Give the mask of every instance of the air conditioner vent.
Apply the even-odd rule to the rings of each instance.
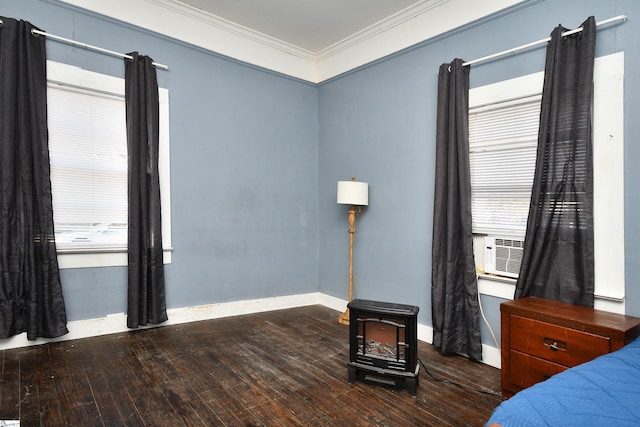
[[[499,246],[511,247],[516,248],[523,248],[524,241],[522,240],[517,240],[501,238],[495,238],[495,244]]]
[[[517,239],[488,236],[485,239],[485,273],[517,278],[520,270],[523,254],[524,241]]]

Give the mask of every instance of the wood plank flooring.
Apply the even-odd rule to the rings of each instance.
[[[404,390],[361,381],[348,385],[348,328],[336,322],[339,313],[322,306],[312,306],[271,312],[184,324],[9,350],[0,351],[0,420],[21,419],[21,426],[481,426],[500,402],[500,370],[461,357],[441,355],[429,344],[420,341],[418,355],[433,376],[459,385],[436,381],[421,368],[416,398]]]

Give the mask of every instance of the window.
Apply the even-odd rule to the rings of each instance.
[[[538,126],[541,101],[541,95],[530,95],[470,108],[469,119],[470,155],[473,223],[473,232],[506,236],[524,237],[527,221],[536,156]]]
[[[127,157],[124,89],[124,80],[59,63],[48,62],[48,120],[54,219],[59,265],[63,268],[127,265]],[[171,235],[170,230],[170,209],[168,147],[168,91],[160,88],[160,171],[163,230],[163,244],[165,248],[165,262],[170,262]]]
[[[93,250],[127,248],[127,185],[128,173],[124,98],[82,90],[67,86],[50,85],[47,96],[49,141],[56,245],[58,249]]]
[[[472,208],[475,255],[479,270],[484,271],[485,262],[485,237],[510,237],[523,240],[525,234],[535,162],[540,101],[544,74],[537,73],[476,88],[470,90],[469,119],[471,177],[472,185]],[[624,259],[623,91],[624,54],[621,52],[596,59],[594,74],[594,117],[593,124],[595,276],[595,296],[615,301],[623,301],[625,293]]]

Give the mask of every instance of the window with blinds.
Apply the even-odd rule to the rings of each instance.
[[[504,243],[510,239],[514,242],[524,239],[534,173],[540,104],[544,73],[539,72],[473,88],[469,92],[469,124],[474,254],[479,271],[490,271],[491,262],[498,276],[514,277],[503,274],[508,268],[500,268],[499,250],[504,251],[507,246],[511,255],[520,249]],[[593,149],[595,294],[597,308],[624,312],[625,285],[624,178],[624,52],[617,53],[596,58],[594,72]],[[483,293],[504,297],[504,291],[492,288],[488,291],[485,283]],[[494,248],[495,257],[491,258],[489,248]]]
[[[61,269],[118,266],[127,266],[127,245],[128,199],[127,192],[128,170],[127,160],[125,89],[124,79],[53,61],[47,61],[49,146],[56,245],[58,250],[58,262]],[[164,262],[171,263],[171,214],[169,116],[169,91],[161,86],[158,91],[160,116],[158,165],[160,181]]]
[[[537,94],[483,105],[471,108],[469,112],[469,131],[473,232],[478,234],[511,235],[524,237],[528,214],[535,164],[541,95]]]
[[[124,98],[66,86],[50,85],[48,89],[48,120],[52,189],[56,244],[59,249],[127,248],[127,156],[125,110]]]

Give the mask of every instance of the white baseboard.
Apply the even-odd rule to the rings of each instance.
[[[319,304],[337,311],[342,313],[346,311],[348,301],[346,300],[321,293],[318,293],[319,297]]]
[[[159,325],[152,325],[138,328],[141,329],[159,327],[198,321],[291,308],[320,304],[321,293],[309,293],[287,296],[256,299],[171,309],[166,310],[169,320]],[[125,313],[114,313],[101,318],[88,319],[68,322],[67,327],[70,333],[54,339],[39,338],[33,341],[27,340],[26,332],[0,341],[0,350],[38,345],[53,342],[64,341],[130,331],[127,325]]]
[[[490,346],[482,343],[482,351],[483,363],[498,369],[502,368],[501,367],[501,350],[495,347]]]
[[[486,364],[495,368],[500,369],[501,365],[501,354],[500,349],[484,344],[482,344],[482,363]],[[418,324],[418,340],[433,344],[433,328],[422,324]]]
[[[159,325],[154,325],[138,328],[141,329],[166,326],[198,321],[265,312],[314,305],[322,305],[338,312],[344,312],[347,304],[346,300],[318,292],[312,293],[238,301],[172,309],[167,310],[169,320]],[[131,331],[126,325],[126,313],[114,313],[101,318],[90,319],[68,322],[67,326],[69,333],[61,337],[53,339],[40,338],[34,341],[27,341],[26,332],[4,340],[0,341],[0,350],[24,347],[54,342],[78,339]],[[500,368],[500,351],[494,347],[483,345],[483,362],[493,367]],[[418,339],[428,343],[433,343],[433,327],[418,323]]]

